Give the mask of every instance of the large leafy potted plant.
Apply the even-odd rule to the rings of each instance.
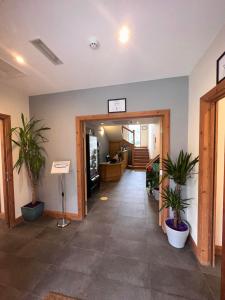
[[[191,158],[192,154],[190,153],[186,153],[182,150],[179,154],[177,160],[173,161],[169,155],[163,160],[163,164],[164,178],[168,178],[174,181],[176,187],[172,188],[168,187],[162,191],[163,204],[161,210],[165,208],[171,208],[173,214],[173,218],[168,218],[165,222],[166,230],[168,238],[169,243],[173,246],[177,248],[183,248],[185,244],[190,230],[189,226],[185,220],[182,220],[182,214],[189,205],[188,201],[191,200],[183,198],[182,192],[182,188],[186,185],[188,178],[190,178],[193,173],[193,169],[200,159],[197,157],[193,159]]]
[[[19,156],[14,166],[17,170],[19,174],[23,166],[25,166],[29,180],[30,185],[32,190],[32,201],[26,205],[21,208],[23,218],[28,221],[32,221],[38,218],[43,212],[44,207],[44,203],[38,200],[38,194],[37,194],[41,171],[45,164],[45,151],[42,145],[49,140],[43,135],[45,131],[51,129],[40,124],[40,120],[31,119],[27,121],[22,113],[21,118],[22,126],[18,127],[12,128],[11,133],[11,140],[19,150]]]

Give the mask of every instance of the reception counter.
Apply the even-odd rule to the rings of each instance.
[[[100,180],[104,182],[117,181],[119,181],[124,171],[127,166],[128,162],[128,152],[129,151],[126,150],[122,151],[122,160],[121,162],[113,163],[106,162],[100,163]]]
[[[104,182],[115,181],[119,181],[123,173],[123,171],[122,162],[114,163],[110,163],[104,162],[106,163],[100,163],[100,180]]]

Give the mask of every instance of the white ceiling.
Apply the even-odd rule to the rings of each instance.
[[[131,125],[141,124],[145,125],[150,124],[154,124],[159,123],[160,119],[159,117],[155,117],[149,118],[146,117],[146,118],[125,119],[117,120],[108,120],[90,121],[86,122],[86,125],[89,126],[101,126],[103,125],[104,127],[111,126],[117,126],[124,125],[126,126],[130,124]]]
[[[194,66],[222,27],[225,21],[225,0],[172,0],[168,1],[162,0],[48,0],[41,1],[32,0],[0,0],[0,57],[18,68],[27,76],[7,80],[6,83],[20,88],[30,95],[118,84],[186,75],[190,74]],[[65,64],[56,66],[51,63],[28,42],[36,38],[41,38]],[[125,24],[129,26],[131,33],[131,38],[127,45],[123,46],[118,43],[117,36],[119,28]],[[100,47],[97,51],[89,48],[88,41],[91,36],[96,36],[100,43]],[[12,55],[16,53],[22,55],[27,63],[23,66],[18,65]]]

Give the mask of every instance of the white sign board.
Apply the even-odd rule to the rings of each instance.
[[[70,161],[54,161],[52,165],[51,174],[64,174],[69,173],[70,167]]]

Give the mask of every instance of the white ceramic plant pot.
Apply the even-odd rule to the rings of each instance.
[[[187,230],[185,231],[178,231],[171,228],[165,223],[166,231],[169,243],[171,245],[176,248],[182,248],[184,247],[188,236],[190,231],[189,226],[186,222],[182,220],[187,226]]]
[[[155,199],[155,200],[159,201],[159,190],[155,190],[154,188],[153,193],[153,195]]]

